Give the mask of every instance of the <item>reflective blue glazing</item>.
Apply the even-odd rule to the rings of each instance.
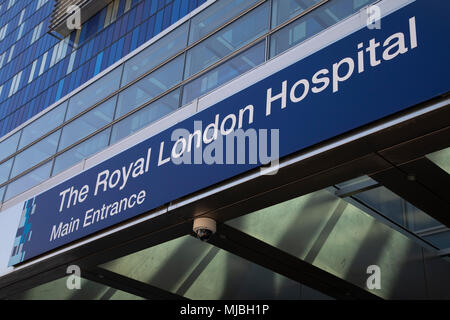
[[[114,125],[113,127],[111,139],[111,145],[125,137],[170,113],[178,108],[179,102],[180,90],[178,89],[174,91],[150,104],[144,108],[132,114]]]
[[[260,0],[222,0],[216,2],[207,10],[201,12],[192,19],[191,24],[189,38],[189,43],[191,44],[197,41],[213,31],[218,27],[227,22],[229,18],[237,15],[250,7]]]
[[[32,167],[55,153],[57,148],[60,132],[62,130],[58,130],[58,131],[38,142],[29,148],[18,154],[15,158],[14,164],[12,170],[11,177],[13,177]]]
[[[53,109],[41,117],[34,121],[23,129],[22,134],[20,141],[19,148],[20,149],[32,142],[37,138],[42,136],[63,123],[66,111],[67,103],[64,103]]]
[[[269,3],[266,2],[240,19],[200,43],[187,53],[186,61],[185,78],[195,74],[236,50],[244,46],[248,43],[256,39],[263,34],[269,29]]]
[[[112,121],[114,113],[116,97],[113,97],[80,117],[71,122],[63,128],[58,148],[58,151],[60,151],[77,141],[82,139],[92,133],[106,125]]]
[[[15,196],[47,179],[50,175],[50,172],[52,163],[51,161],[37,168],[25,175],[14,181],[9,184],[5,194],[4,201],[8,200]]]
[[[224,83],[249,70],[264,62],[265,60],[265,41],[258,44],[210,71],[184,86],[183,97],[183,104],[186,104],[190,102],[194,99],[214,89]]]
[[[162,62],[185,48],[188,34],[188,23],[184,24],[165,36],[157,42],[147,48],[125,63],[122,79],[122,86],[137,78],[146,72],[152,69]]]
[[[68,109],[67,113],[66,120],[70,119],[81,112],[109,95],[119,88],[122,67],[120,67],[107,74],[90,85],[85,89],[81,91],[72,97],[69,101]]]
[[[181,81],[182,72],[183,68],[184,56],[179,56],[179,57],[170,62],[159,69],[153,72],[138,82],[121,92],[119,95],[117,107],[116,118],[130,111],[162,93],[172,87],[177,83]]]
[[[280,53],[331,26],[354,13],[358,12],[361,8],[375,1],[376,0],[346,1],[337,0],[339,1],[330,1],[321,6],[288,25],[271,36],[270,57],[273,57]],[[292,0],[277,0],[273,10],[279,10],[273,20],[276,25],[296,15],[288,9],[284,14],[282,8],[295,8],[297,7],[296,14],[298,14],[305,10],[304,2],[299,2]],[[315,1],[307,1],[312,4]]]
[[[52,175],[55,175],[68,168],[74,165],[84,159],[101,150],[107,146],[110,134],[111,129],[109,128],[92,137],[80,144],[72,148],[67,151],[56,157],[53,170]]]
[[[0,183],[3,183],[8,180],[13,160],[14,159],[11,159],[1,164],[0,165]]]
[[[322,1],[323,0],[273,0],[272,11],[272,27],[275,27],[299,14],[314,5]]]
[[[8,156],[16,151],[18,146],[19,141],[21,132],[18,132],[13,135],[9,137],[5,140],[1,142],[0,143],[0,160],[4,159]]]
[[[160,32],[205,2],[207,0],[133,0],[131,6],[125,10],[125,0],[116,0],[119,9],[114,13],[114,17],[107,16],[108,7],[104,7],[101,11],[84,23],[81,30],[72,32],[67,38],[60,41],[46,32],[53,6],[54,1],[22,0],[14,3],[9,9],[6,4],[0,7],[0,84],[3,88],[0,95],[0,136],[2,136],[44,109],[123,57]],[[15,81],[15,76],[21,73],[20,81]]]

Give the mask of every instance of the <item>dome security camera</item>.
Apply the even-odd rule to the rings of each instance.
[[[193,230],[196,234],[197,238],[201,240],[202,241],[208,241],[211,237],[216,231],[216,221],[210,218],[196,218],[194,221],[193,226]]]

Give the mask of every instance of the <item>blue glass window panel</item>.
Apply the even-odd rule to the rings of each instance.
[[[50,173],[52,161],[50,161],[45,164],[37,168],[20,178],[10,183],[7,188],[4,201],[6,201],[19,194],[35,186],[45,180],[50,176]]]
[[[20,131],[17,132],[0,143],[0,160],[2,160],[14,153],[17,149],[20,137]]]
[[[122,57],[122,53],[124,42],[124,38],[122,38],[117,42],[118,44],[116,50],[116,54],[115,61],[117,61]]]
[[[66,76],[65,77],[64,85],[63,87],[63,91],[62,95],[65,96],[71,91],[69,90],[70,84],[70,78]],[[51,88],[51,95],[54,99],[56,96],[56,92],[57,91],[53,92],[53,88]],[[56,101],[53,99],[51,99],[51,101]]]
[[[151,19],[147,20],[142,24],[141,23],[140,33],[139,31],[138,46],[139,46],[144,43],[145,39],[145,35],[146,36],[148,32],[147,33],[148,24],[152,22],[152,20],[154,24],[155,20],[153,16]]]
[[[135,27],[137,28],[133,31],[132,35],[131,50],[132,50],[136,49],[138,42],[139,31],[140,27]]]
[[[81,116],[63,127],[61,138],[58,149],[58,151],[62,150],[79,140],[80,140],[99,129],[111,122],[113,119],[115,106],[116,96],[101,104],[94,109]]]
[[[87,30],[87,26],[85,25],[83,25],[81,31],[79,41],[80,44],[83,43],[84,39],[85,41],[85,37]]]
[[[13,158],[12,158],[7,161],[1,164],[0,165],[0,185],[8,180],[12,165],[13,162]]]
[[[116,42],[118,40],[120,31],[120,24],[122,20],[123,19],[120,19],[118,20],[114,23],[113,40],[114,41]]]
[[[117,42],[116,42],[112,44],[109,49],[110,49],[108,59],[107,65],[112,65],[114,63],[115,57],[117,46]]]
[[[107,32],[106,34],[105,30],[102,30],[98,37],[99,47],[98,45],[98,50],[101,50],[105,48],[105,44],[107,36]]]
[[[135,8],[130,11],[129,16],[127,27],[127,32],[130,32],[133,28],[136,20],[136,8]]]
[[[189,0],[189,10],[191,11],[195,8],[197,0]]]
[[[175,0],[173,6],[171,18],[171,24],[175,23],[179,18],[179,14],[181,2],[181,0]]]
[[[120,0],[119,4],[118,13],[117,15],[120,16],[124,13],[125,5],[125,0]]]
[[[163,8],[165,4],[165,0],[158,0],[158,10],[162,9]]]
[[[11,175],[12,178],[19,174],[30,168],[53,155],[56,151],[57,145],[61,130],[59,130],[21,152],[16,156]]]
[[[155,29],[154,34],[156,35],[161,32],[162,28],[162,23],[164,11],[162,10],[156,14]]]
[[[307,9],[318,3],[323,0],[273,0],[272,11],[272,27],[275,27],[286,21],[303,12]]]
[[[23,131],[19,146],[19,150],[24,147],[36,139],[42,136],[48,132],[52,130],[58,126],[63,123],[67,106],[67,102],[63,103],[31,123],[24,128]]]
[[[138,5],[135,20],[135,26],[137,26],[138,29],[139,27],[137,25],[141,23],[142,21],[143,14],[144,2],[143,2]]]
[[[64,77],[59,83],[58,85],[58,89],[57,91],[56,98],[54,99],[59,100],[61,98],[63,86],[64,84],[64,79],[65,81]]]
[[[131,42],[132,33],[128,33],[125,37],[124,45],[123,50],[123,56],[125,56],[130,52],[130,48]]]
[[[104,69],[108,67],[109,65],[109,57],[110,55],[111,47],[108,47],[104,52],[104,57],[102,63],[102,69]]]
[[[156,16],[153,16],[143,24],[143,28],[142,30],[145,34],[143,36],[141,40],[140,38],[140,43],[142,43],[152,38],[154,34],[154,32]],[[145,30],[147,30],[146,33],[145,32]]]
[[[103,55],[103,51],[99,53],[95,62],[95,65],[94,76],[98,74],[100,72],[102,65]]]
[[[119,88],[120,79],[122,70],[122,65],[107,74],[84,89],[72,97],[70,99],[67,113],[66,120],[70,119],[77,114],[78,114],[89,107],[108,96]]]
[[[127,31],[129,15],[128,13],[127,15],[125,15],[123,19],[122,18],[120,33],[121,36],[124,36]]]
[[[81,55],[80,62],[78,63],[82,64],[85,63],[85,62],[87,58],[88,45],[86,44],[84,44],[81,48]]]
[[[88,48],[87,59],[90,59],[92,57],[92,53],[94,45],[94,40],[90,40],[88,44]]]
[[[0,189],[0,204],[3,200],[3,197],[6,186],[2,187]]]
[[[249,49],[196,79],[185,85],[183,91],[183,105],[190,102],[196,98],[201,96],[243,73],[257,66],[265,61],[265,42],[262,42]]]
[[[83,68],[78,68],[76,74],[75,86],[77,87],[80,86],[81,82],[81,78],[83,74],[82,69]]]
[[[184,48],[185,48],[187,41],[188,24],[185,23],[154,43],[125,63],[122,82],[122,86],[137,78],[141,75],[155,67]]]
[[[67,151],[56,157],[52,175],[55,175],[74,165],[84,159],[107,147],[111,128],[108,128],[92,137],[80,144],[72,148]]]
[[[151,0],[150,14],[154,14],[157,10],[158,2],[157,0]]]
[[[93,77],[95,69],[96,59],[95,57],[90,60],[89,59],[88,66],[87,79],[89,79]]]
[[[99,51],[100,49],[98,48],[102,48],[104,47],[100,47],[101,41],[100,43],[101,34],[97,34],[93,40],[92,39],[93,43],[93,55],[96,55]]]
[[[185,78],[195,74],[249,43],[268,31],[269,18],[269,3],[267,2],[258,7],[220,31],[200,43],[188,51],[186,61]]]
[[[174,4],[170,4],[163,10],[164,14],[163,13],[162,28],[163,30],[170,26],[170,21],[171,13],[173,5]]]
[[[161,94],[181,81],[181,78],[184,59],[184,55],[182,55],[158,69],[120,93],[117,107],[116,118],[121,116]]]
[[[157,120],[172,112],[178,108],[180,90],[177,89],[140,110],[132,114],[114,125],[113,128],[111,138],[111,145]]]
[[[117,46],[117,42],[115,42],[111,47],[111,48],[108,64],[111,65],[114,63],[115,59],[116,50]]]
[[[221,0],[223,1],[218,1],[192,18],[189,39],[189,44],[192,44],[233,18],[250,7],[260,0]]]
[[[180,12],[180,17],[184,17],[188,12],[188,7],[189,3],[188,1],[190,0],[182,0],[182,2]]]
[[[322,31],[354,13],[358,12],[361,7],[377,0],[352,1],[342,0],[337,0],[328,2],[288,25],[271,36],[270,51],[270,56],[271,58],[283,52],[289,48],[298,44]]]

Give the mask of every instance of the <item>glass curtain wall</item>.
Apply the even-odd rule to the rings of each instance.
[[[6,194],[0,201],[5,201],[51,176],[59,173],[80,161],[161,118],[264,62],[354,13],[376,0],[349,1],[345,0],[313,1],[282,0],[227,0],[216,2],[107,73],[0,143],[0,189]],[[42,165],[51,170],[36,170]],[[22,181],[28,181],[22,187],[16,188]],[[34,172],[40,173],[37,177]]]

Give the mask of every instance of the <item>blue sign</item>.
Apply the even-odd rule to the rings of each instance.
[[[300,61],[231,96],[226,99],[98,165],[25,202],[23,213],[9,265],[14,265],[149,211],[172,201],[250,170],[279,157],[283,157],[448,92],[450,87],[450,50],[448,14],[450,10],[450,1],[417,1],[381,19],[381,29],[364,28]],[[240,138],[247,149],[239,149],[240,145],[229,147],[228,137]],[[246,143],[256,137],[257,143]]]

